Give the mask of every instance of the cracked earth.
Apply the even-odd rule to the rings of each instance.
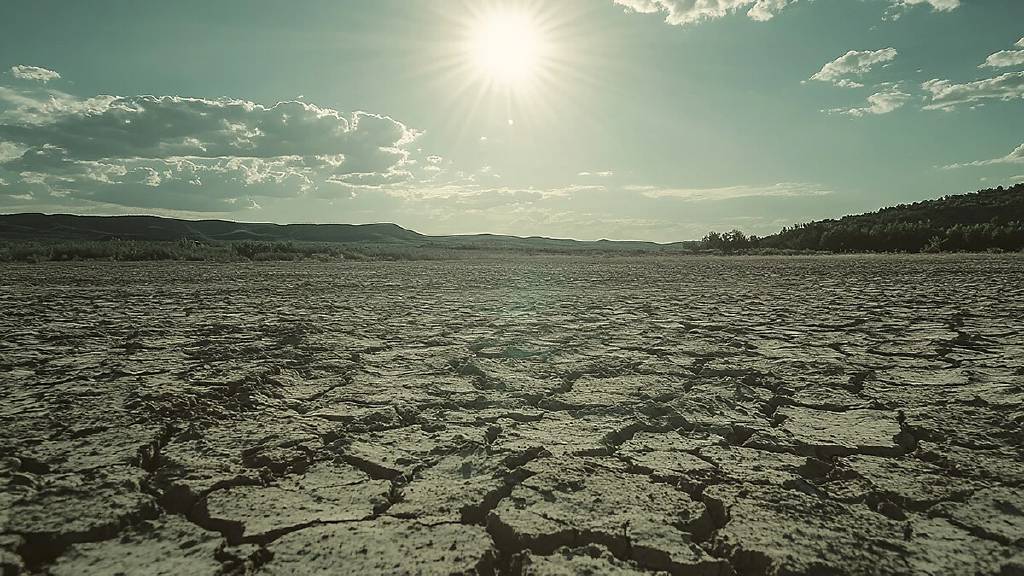
[[[219,265],[189,264],[56,264],[0,267],[0,560],[4,574],[615,574],[758,575],[841,574],[1024,575],[1024,260],[1020,256],[875,257],[644,259],[514,259],[502,262]]]

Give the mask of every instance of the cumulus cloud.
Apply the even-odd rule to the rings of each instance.
[[[923,83],[922,88],[928,93],[929,103],[923,108],[934,110],[950,110],[960,105],[978,106],[989,100],[1008,101],[1024,98],[1024,72],[1011,72],[995,77],[962,84],[957,84],[947,80],[932,79]]]
[[[911,95],[904,92],[898,86],[883,86],[882,90],[867,97],[867,106],[850,108],[834,108],[827,112],[847,115],[857,117],[861,117],[869,115],[880,115],[889,113],[902,107],[911,99]]]
[[[630,186],[627,190],[639,192],[645,197],[654,199],[665,198],[672,198],[689,201],[710,201],[752,197],[781,197],[785,198],[830,195],[832,191],[814,184],[785,182],[766,186],[737,186],[714,188],[664,188],[648,186]]]
[[[40,67],[21,65],[15,65],[10,70],[11,74],[16,78],[26,80],[31,80],[46,83],[52,80],[61,78],[60,74],[55,71]]]
[[[894,20],[899,19],[903,12],[913,6],[922,5],[930,6],[934,12],[949,12],[959,8],[962,0],[889,0],[891,5],[886,14],[886,18]]]
[[[996,68],[1020,66],[1024,65],[1024,50],[1002,50],[988,56],[985,62],[978,67],[989,67]],[[1018,47],[1024,48],[1024,37],[1014,44]]]
[[[1002,67],[1011,67],[1024,65],[1024,50],[1003,50],[992,54],[987,57],[985,62],[978,67],[991,67],[995,68]]]
[[[797,0],[614,0],[615,3],[637,13],[664,13],[667,24],[684,25],[720,18],[729,14],[745,10],[748,17],[758,21],[769,20],[789,4]]]
[[[406,146],[417,138],[418,132],[387,116],[363,112],[348,114],[300,101],[282,102],[269,106],[243,100],[187,98],[175,96],[101,96],[84,100],[46,89],[35,93],[0,87],[0,175],[5,176],[0,193],[76,199],[138,207],[184,209],[196,211],[234,209],[260,196],[291,196],[331,189],[330,184],[339,183],[355,186],[379,186],[412,178],[406,167],[415,163]]]
[[[861,83],[854,81],[853,78],[859,78],[870,72],[877,65],[893,61],[897,57],[898,53],[893,47],[876,50],[857,51],[852,50],[830,62],[826,63],[818,72],[811,76],[811,80],[829,82],[837,86],[853,88],[864,87]]]
[[[666,22],[673,25],[688,25],[716,19],[735,13],[745,12],[748,17],[756,21],[766,21],[771,19],[788,6],[799,0],[613,0],[615,4],[625,7],[628,11],[647,14],[655,13],[664,14]],[[888,0],[890,7],[889,17],[896,18],[902,10],[915,5],[929,5],[934,11],[949,12],[959,7],[961,0]]]
[[[1008,154],[1004,156],[986,160],[982,160],[963,163],[959,163],[943,166],[944,169],[954,169],[966,167],[976,167],[1008,164],[1006,165],[1019,164],[1024,164],[1024,144],[1021,144]]]

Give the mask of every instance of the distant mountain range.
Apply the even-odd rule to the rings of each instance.
[[[0,215],[0,239],[19,241],[86,241],[130,240],[156,242],[185,240],[206,243],[238,241],[338,243],[348,245],[377,245],[427,248],[562,252],[589,251],[614,252],[688,252],[705,248],[728,252],[793,250],[842,252],[919,251],[980,251],[992,249],[1017,250],[1024,248],[1024,184],[885,208],[875,212],[797,225],[763,238],[750,237],[738,231],[722,234],[713,233],[701,241],[669,243],[600,240],[593,242],[537,237],[523,237],[483,234],[477,235],[428,236],[391,224],[297,224],[243,223],[219,220],[194,221],[150,216],[82,216],[62,214],[49,215],[34,213]]]
[[[193,221],[152,216],[82,216],[63,214],[22,213],[0,216],[0,240],[100,241],[111,240],[166,241],[192,240],[201,242],[248,241],[271,242],[305,242],[415,246],[460,249],[573,251],[577,250],[628,251],[677,251],[699,247],[699,242],[685,242],[666,244],[647,242],[599,240],[594,242],[538,237],[521,237],[489,234],[438,236],[423,235],[394,224],[294,224],[244,223],[220,220]]]

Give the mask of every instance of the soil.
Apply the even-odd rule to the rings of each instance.
[[[1024,257],[988,255],[777,258],[526,258],[501,261],[301,264],[75,263],[4,266],[0,268],[0,560],[4,574],[642,574],[731,575],[1024,574]]]

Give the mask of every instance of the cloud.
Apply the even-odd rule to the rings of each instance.
[[[729,14],[745,10],[748,17],[758,21],[764,21],[770,19],[794,0],[614,0],[615,3],[637,13],[666,13],[666,23],[677,25],[687,25],[720,18]]]
[[[1019,66],[1024,65],[1024,50],[1002,50],[988,56],[983,64],[979,65],[979,68],[988,67],[997,68]],[[1022,38],[1014,44],[1018,47],[1024,48],[1024,38]]]
[[[976,167],[1007,164],[1024,164],[1024,144],[1021,144],[1005,156],[992,159],[968,162],[966,163],[959,163],[943,166],[943,169],[954,169],[966,167]]]
[[[936,11],[951,11],[956,9],[960,6],[961,2],[960,0],[897,0],[894,4],[907,6],[920,5],[929,5]]]
[[[1011,67],[1024,65],[1024,50],[1003,50],[992,54],[986,58],[986,61],[978,67]]]
[[[671,198],[695,202],[723,200],[754,197],[783,197],[787,198],[830,195],[832,191],[814,184],[804,183],[777,183],[769,186],[738,186],[714,188],[663,188],[647,186],[633,186],[625,188],[631,191],[638,192],[645,197],[654,199]]]
[[[989,100],[1007,101],[1024,98],[1024,72],[1011,72],[995,77],[962,84],[955,84],[948,80],[933,79],[923,83],[922,87],[929,95],[930,103],[923,108],[933,110],[950,110],[959,105],[980,105]]]
[[[875,65],[893,61],[899,53],[892,47],[878,50],[856,51],[852,50],[830,62],[825,64],[818,72],[811,76],[811,80],[830,82],[836,86],[852,88],[864,87],[861,83],[856,82],[851,78],[859,78],[870,72]]]
[[[131,96],[95,100],[91,110],[57,110],[42,122],[0,124],[0,139],[32,147],[50,145],[63,149],[72,157],[85,160],[119,157],[151,158],[188,157],[216,158],[233,156],[258,157],[345,155],[343,164],[348,172],[371,172],[392,164],[395,156],[393,149],[414,140],[416,134],[392,118],[361,112],[345,117],[337,111],[298,101],[282,102],[269,107],[242,100],[211,100],[170,96]]]
[[[40,67],[20,65],[15,65],[10,70],[11,74],[17,79],[30,80],[46,83],[52,80],[60,79],[61,75],[55,71]]]
[[[867,99],[868,105],[864,107],[850,108],[837,108],[829,110],[827,112],[847,115],[857,117],[862,117],[868,115],[880,115],[889,113],[904,106],[911,98],[911,95],[904,92],[897,86],[884,86],[882,90],[871,95]]]
[[[689,25],[721,18],[728,15],[744,11],[750,19],[763,22],[771,19],[790,5],[795,3],[799,0],[613,0],[615,4],[625,7],[629,11],[646,14],[656,13],[665,14],[665,22],[674,25]],[[900,11],[915,5],[930,5],[933,10],[944,12],[951,11],[959,7],[961,0],[888,0],[890,7],[890,17],[897,18]]]
[[[886,14],[887,18],[894,20],[898,19],[902,13],[913,6],[922,5],[930,6],[935,12],[949,12],[959,8],[962,0],[889,0],[891,5]]]
[[[578,176],[582,177],[605,178],[609,178],[615,175],[614,171],[598,171],[596,172],[584,171],[578,173]]]
[[[407,168],[417,164],[407,147],[420,133],[387,116],[363,112],[347,114],[301,101],[282,102],[268,106],[244,100],[187,98],[175,96],[104,96],[82,99],[51,90],[29,91],[0,87],[0,175],[4,181],[0,193],[102,202],[136,207],[182,209],[195,211],[237,209],[242,205],[255,204],[254,197],[294,196],[338,191],[329,184],[370,187],[401,182],[414,177]],[[423,165],[434,165],[434,158],[424,160]]]

